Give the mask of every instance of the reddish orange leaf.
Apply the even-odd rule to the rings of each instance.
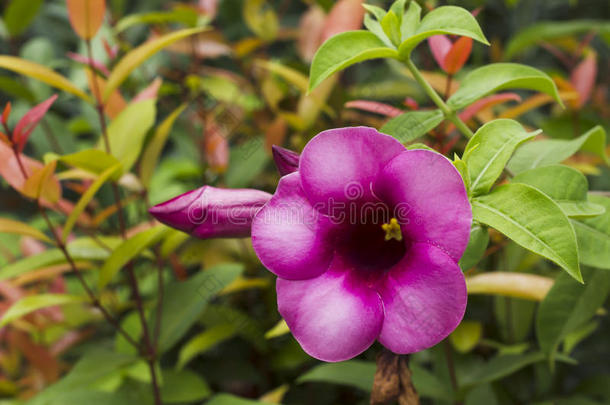
[[[1,123],[4,125],[6,125],[8,121],[8,118],[10,114],[11,108],[11,103],[9,102],[7,102],[4,109],[0,119],[0,123]]]
[[[204,146],[206,159],[209,166],[216,172],[221,173],[225,171],[228,166],[229,160],[229,148],[227,139],[223,135],[221,125],[220,127],[214,118],[207,120],[205,137],[204,138]]]
[[[347,108],[353,108],[378,114],[388,117],[395,117],[405,112],[388,104],[374,101],[362,100],[355,100],[348,102],[343,105]]]
[[[82,39],[87,40],[93,38],[99,29],[103,21],[106,7],[105,0],[67,0],[68,16],[73,29]]]
[[[31,133],[36,127],[40,121],[44,116],[50,107],[57,98],[57,95],[53,95],[48,99],[32,108],[19,120],[13,132],[13,142],[17,147],[18,153],[22,152]]]
[[[443,35],[435,35],[428,38],[428,44],[432,54],[435,60],[440,67],[445,71],[445,59],[450,50],[451,50],[452,44],[450,40],[447,36]]]
[[[345,31],[356,30],[361,27],[364,18],[365,10],[362,6],[363,0],[339,0],[333,7],[327,16],[321,38],[322,38],[322,42],[334,35]]]
[[[577,108],[582,107],[590,98],[597,75],[597,58],[595,52],[590,52],[583,61],[578,64],[571,74],[570,82],[579,94],[579,100],[578,98]]]
[[[90,89],[99,102],[103,104],[105,113],[111,118],[114,118],[128,105],[117,89],[114,91],[106,102],[105,105],[102,101],[101,95],[103,94],[106,86],[106,80],[91,71],[88,67],[86,70]],[[95,77],[97,83],[93,82]]]
[[[322,32],[325,25],[326,15],[320,6],[314,4],[309,9],[300,19],[298,34],[297,50],[301,58],[307,62],[311,62],[317,50],[322,42]]]
[[[157,77],[150,85],[136,95],[131,101],[131,103],[135,103],[141,101],[149,99],[153,99],[157,98],[158,92],[162,84],[162,78]]]
[[[444,60],[444,70],[449,74],[454,74],[458,72],[463,66],[469,57],[472,49],[472,45],[473,41],[470,37],[460,37],[451,47]]]

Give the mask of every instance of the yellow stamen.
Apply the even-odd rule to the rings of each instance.
[[[388,241],[392,239],[397,239],[395,240],[400,241],[403,239],[400,227],[396,218],[392,218],[389,223],[382,224],[382,228],[385,232],[385,240]]]

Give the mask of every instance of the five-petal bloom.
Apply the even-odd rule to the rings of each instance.
[[[426,150],[408,150],[393,138],[366,127],[353,127],[323,131],[308,143],[299,159],[297,170],[282,177],[273,196],[253,217],[251,233],[254,250],[265,267],[278,276],[276,287],[279,311],[304,350],[312,356],[324,361],[342,361],[362,353],[376,340],[395,353],[412,353],[435,345],[455,329],[463,317],[467,299],[465,279],[457,263],[468,243],[472,215],[463,181],[451,162],[440,154]]]

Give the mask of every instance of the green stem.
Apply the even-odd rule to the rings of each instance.
[[[430,85],[421,74],[409,57],[404,62],[406,66],[412,74],[414,78],[420,85],[424,91],[443,113],[446,119],[452,122],[461,133],[468,138],[472,138],[473,133],[457,115],[443,100],[435,90]]]

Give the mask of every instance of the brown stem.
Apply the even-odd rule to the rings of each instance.
[[[92,303],[102,314],[108,323],[109,323],[124,337],[127,342],[136,348],[140,347],[131,336],[121,327],[119,322],[106,310],[89,286],[81,273],[67,249],[60,236],[56,233],[53,225],[41,204],[38,201],[37,206],[40,213],[52,234],[56,244],[64,256],[85,291],[89,297]]]
[[[21,172],[25,180],[27,180],[28,176],[27,172],[24,165],[19,152],[16,146],[13,146],[13,149],[15,157]]]
[[[452,74],[448,74],[446,82],[445,92],[444,97],[446,102],[449,99],[451,91],[453,76]]]
[[[377,356],[376,364],[377,366],[371,393],[370,405],[379,405],[397,401],[399,405],[419,405],[419,397],[412,383],[411,374],[408,365],[408,356],[402,355],[397,355],[384,348]]]
[[[143,332],[144,343],[147,353],[146,359],[149,367],[155,405],[162,405],[160,390],[155,365],[157,354],[150,337],[149,330],[137,279],[132,260],[126,264],[131,291],[135,301]],[[93,57],[90,40],[86,40],[86,44],[90,68],[92,70],[93,80],[92,90],[96,101],[96,105],[106,151],[109,155],[112,153],[108,135],[101,95],[93,63]],[[113,181],[111,184],[117,209],[117,213],[119,221],[119,226],[122,238],[127,240],[126,233],[126,224],[122,209],[119,189],[117,183]]]

